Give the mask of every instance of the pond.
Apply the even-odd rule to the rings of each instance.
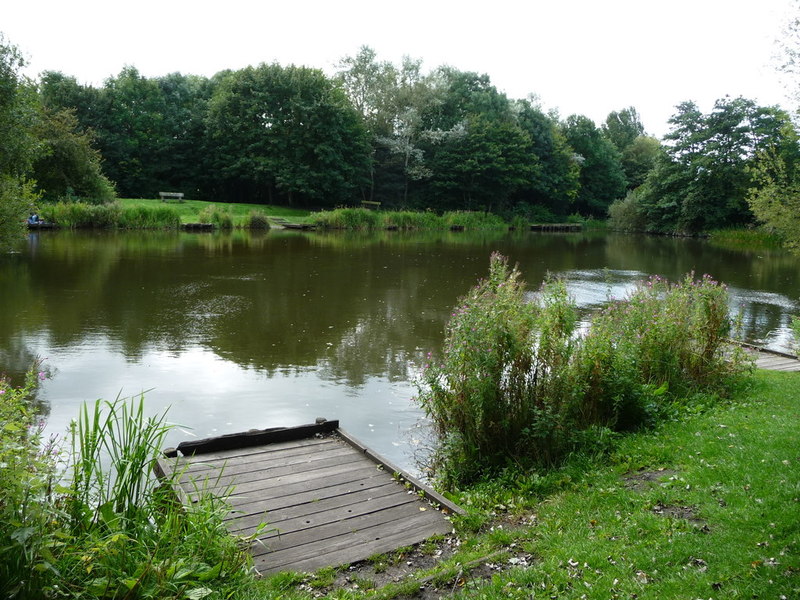
[[[731,311],[742,314],[744,338],[781,350],[790,349],[790,315],[800,313],[800,259],[786,254],[721,250],[702,240],[587,233],[468,234],[464,233],[408,234],[390,232],[368,235],[270,231],[259,235],[239,231],[227,234],[47,232],[33,233],[20,253],[0,257],[0,370],[18,380],[36,356],[44,359],[51,378],[43,383],[39,396],[50,432],[63,433],[83,402],[144,394],[147,410],[154,414],[169,408],[168,420],[176,424],[168,443],[251,429],[307,423],[318,417],[340,420],[342,427],[399,465],[414,471],[414,452],[421,449],[414,380],[428,352],[440,350],[444,326],[456,301],[487,272],[490,253],[497,250],[516,262],[534,290],[548,273],[568,278],[570,291],[587,314],[653,273],[675,280],[690,272],[707,273],[731,286]]]

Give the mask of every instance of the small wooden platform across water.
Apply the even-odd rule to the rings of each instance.
[[[746,351],[754,358],[756,368],[768,370],[783,371],[800,371],[800,359],[796,356],[789,354],[770,350],[746,344],[742,344]]]
[[[446,517],[460,508],[371,451],[338,427],[338,421],[321,421],[316,424],[297,427],[259,430],[182,444],[156,463],[156,472],[162,476],[177,471],[181,473],[178,494],[184,502],[191,502],[202,488],[221,493],[233,486],[229,498],[233,511],[227,518],[228,529],[235,535],[251,535],[261,523],[269,524],[251,548],[257,570],[265,574],[283,571],[313,571],[322,567],[347,564],[422,541],[434,535],[448,533],[453,529]]]

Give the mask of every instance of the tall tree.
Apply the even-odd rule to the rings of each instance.
[[[322,206],[332,206],[350,200],[367,175],[369,155],[366,134],[358,115],[348,102],[342,90],[318,70],[301,67],[262,64],[231,73],[223,77],[210,100],[207,125],[218,152],[216,169],[225,177],[229,199],[259,201],[283,199],[291,203],[295,201]]]
[[[577,197],[579,188],[580,165],[556,118],[546,114],[531,101],[527,100],[515,103],[516,120],[519,126],[531,138],[531,151],[538,167],[536,174],[528,186],[521,190],[520,205],[517,212],[523,214],[532,210],[530,207],[539,206],[545,208],[556,216],[563,217],[567,215]]]
[[[29,181],[32,164],[41,152],[41,145],[34,132],[38,121],[38,99],[35,88],[19,72],[25,63],[17,48],[6,41],[4,36],[0,33],[0,251],[6,250],[22,237],[25,216],[36,200],[33,188],[33,182]]]
[[[573,115],[567,118],[564,127],[567,140],[575,152],[580,163],[580,188],[575,206],[577,210],[583,214],[601,217],[605,217],[609,206],[615,200],[625,196],[626,180],[622,167],[620,154],[614,145],[595,124],[591,119],[581,115]]]
[[[113,185],[102,173],[101,158],[94,146],[91,132],[81,132],[73,110],[67,109],[53,111],[42,108],[41,118],[36,130],[39,138],[44,146],[42,155],[34,162],[33,173],[37,188],[45,199],[54,200],[75,197],[94,203],[102,203],[111,201],[116,197]]]
[[[678,105],[677,112],[670,120],[673,129],[665,136],[664,151],[642,189],[641,200],[650,228],[659,231],[678,231],[692,233],[751,223],[753,218],[746,199],[750,188],[754,185],[752,168],[759,154],[771,147],[782,147],[788,152],[797,145],[789,115],[776,107],[759,107],[751,100],[740,98],[717,100],[711,113],[703,114],[692,101]]]

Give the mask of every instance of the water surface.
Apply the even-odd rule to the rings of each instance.
[[[180,425],[170,436],[170,443],[249,429],[308,423],[320,416],[340,420],[343,427],[402,466],[413,469],[420,412],[413,402],[415,376],[427,353],[441,348],[443,328],[454,304],[487,270],[490,254],[497,249],[518,264],[533,289],[549,273],[566,277],[572,294],[587,313],[654,273],[674,280],[689,272],[708,273],[731,286],[731,310],[743,314],[744,338],[788,350],[790,314],[798,314],[800,260],[790,255],[720,250],[701,240],[594,234],[407,234],[388,232],[371,235],[274,232],[261,234],[117,233],[47,232],[32,234],[21,253],[0,258],[0,370],[18,379],[35,357],[45,358],[52,377],[44,383],[38,397],[48,415],[48,430],[62,433],[83,402],[145,393],[149,413],[169,409],[169,420]]]

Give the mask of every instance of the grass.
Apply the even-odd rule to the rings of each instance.
[[[780,236],[766,231],[760,228],[732,228],[711,231],[709,234],[709,241],[713,245],[723,248],[738,250],[779,250],[783,249],[783,241]]]
[[[220,203],[196,200],[186,200],[182,202],[163,203],[160,199],[120,199],[116,201],[123,207],[133,207],[142,206],[152,208],[167,206],[175,210],[180,218],[181,223],[193,223],[200,222],[199,218],[202,211],[210,208],[218,208],[231,214],[234,226],[240,226],[246,223],[250,217],[251,212],[264,213],[269,216],[287,218],[297,222],[304,222],[310,216],[310,211],[278,206],[258,204],[238,203]]]
[[[139,597],[214,598],[306,600],[317,597],[348,599],[388,599],[414,596],[423,585],[436,596],[453,594],[453,598],[639,598],[800,598],[800,455],[796,443],[800,403],[800,379],[793,373],[759,371],[727,401],[714,404],[699,399],[686,403],[682,412],[650,432],[618,437],[607,453],[573,455],[561,468],[541,473],[510,470],[503,475],[455,492],[455,498],[470,514],[457,522],[457,539],[447,538],[375,558],[359,571],[325,568],[314,574],[283,573],[257,580],[243,573],[234,547],[214,551],[214,540],[226,537],[208,508],[171,523],[162,512],[132,528],[122,517],[126,509],[82,512],[72,524],[85,531],[80,537],[64,525],[60,511],[30,514],[45,491],[36,473],[23,469],[31,430],[14,428],[15,422],[36,424],[29,412],[19,420],[21,394],[3,382],[4,403],[0,405],[5,483],[0,494],[6,501],[21,493],[27,500],[27,513],[6,514],[0,528],[4,538],[0,554],[1,586],[28,560],[41,586],[2,590],[16,597],[130,598]],[[96,404],[80,415],[81,445],[92,445],[95,433],[116,446],[131,434],[151,447],[162,430],[162,421],[144,419],[139,407],[110,406],[123,421],[118,424]],[[104,498],[134,498],[138,483],[130,479]],[[416,568],[414,551],[434,556],[449,541],[450,553]],[[133,453],[116,464],[142,460],[151,450],[133,443]],[[12,520],[25,517],[43,532],[31,531]],[[68,500],[84,494],[70,485]],[[86,465],[86,477],[95,478],[94,465]],[[27,390],[36,384],[36,372],[30,373]],[[0,507],[9,511],[14,505],[5,501]]]
[[[243,597],[307,599],[324,590],[330,598],[398,598],[419,591],[421,582],[438,588],[433,597],[456,591],[453,598],[598,598],[662,599],[667,598],[800,598],[800,457],[796,444],[797,421],[800,416],[800,379],[791,373],[760,372],[728,402],[688,412],[650,433],[633,434],[620,439],[610,454],[594,456],[576,455],[563,467],[543,476],[519,472],[460,491],[457,497],[481,526],[478,534],[462,531],[456,553],[428,569],[409,569],[400,582],[391,581],[374,589],[324,589],[330,577],[296,579],[290,585],[286,574],[259,581]],[[492,555],[496,569],[465,568],[473,561]],[[383,567],[394,562],[391,555],[380,561]]]

